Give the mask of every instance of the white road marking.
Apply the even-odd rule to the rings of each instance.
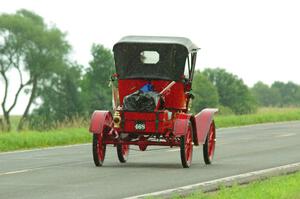
[[[189,185],[175,188],[173,189],[169,189],[156,192],[149,193],[125,198],[123,199],[135,199],[149,197],[153,197],[167,194],[171,194],[179,191],[183,191],[192,190],[198,188],[222,183],[231,182],[251,177],[259,176],[270,173],[275,172],[282,172],[288,170],[300,170],[300,162],[296,163],[277,167],[261,170],[246,173],[232,176],[213,180],[194,184]]]
[[[176,149],[171,149],[166,152],[176,152],[180,151],[180,148],[174,148]]]
[[[275,137],[279,138],[282,137],[288,137],[296,135],[296,133],[287,133],[289,134],[284,134],[276,135]]]
[[[0,176],[7,175],[15,174],[28,172],[32,170],[30,169],[27,169],[23,170],[13,171],[2,173],[0,173]]]
[[[43,169],[43,167],[38,167],[36,168],[32,168],[19,170],[6,172],[0,173],[0,176],[9,175],[17,174],[29,172]]]

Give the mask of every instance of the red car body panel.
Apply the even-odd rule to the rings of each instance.
[[[92,114],[91,121],[89,129],[90,132],[96,134],[102,133],[105,128],[107,127],[111,127],[112,125],[112,115],[109,111],[105,111],[97,110]]]
[[[186,88],[185,88],[183,83],[181,82],[176,82],[172,87],[165,97],[165,103],[164,105],[166,109],[180,109],[184,110],[186,109],[187,99],[185,93]],[[125,80],[118,80],[120,105],[122,106],[124,97],[138,90],[144,86],[146,84],[150,82],[146,80],[136,79],[127,79]],[[171,81],[163,80],[151,80],[151,84],[153,85],[154,89],[154,91],[159,92],[163,90]]]
[[[197,132],[193,135],[197,137],[193,139],[196,140],[196,145],[200,144],[204,144],[206,137],[210,127],[211,123],[213,120],[213,118],[214,114],[218,112],[218,109],[214,109],[206,108],[207,109],[203,109],[201,112],[194,116],[193,121],[194,119],[194,131]]]

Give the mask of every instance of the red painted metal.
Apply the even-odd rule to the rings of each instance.
[[[208,142],[208,149],[209,159],[212,161],[214,155],[215,147],[216,139],[215,126],[213,122],[212,122],[210,126]]]
[[[108,111],[104,111],[96,110],[92,115],[89,130],[91,133],[98,134],[104,132],[105,128],[110,127],[112,127],[112,116],[110,112]]]
[[[145,113],[137,112],[124,112],[124,118],[127,120],[145,120],[152,121],[157,119],[157,116],[155,112],[143,112]],[[158,119],[161,121],[167,121],[168,119],[168,111],[158,111]]]
[[[192,116],[191,114],[188,114],[181,112],[177,113],[175,115],[176,120],[177,119],[183,119],[190,120]]]
[[[174,134],[176,136],[181,136],[187,134],[188,130],[189,120],[185,119],[176,119],[174,123],[173,135]]]
[[[186,134],[185,147],[185,154],[187,161],[189,164],[190,166],[192,161],[193,147],[192,132],[191,124],[190,126],[189,124],[188,129]]]
[[[204,109],[199,113],[195,116],[193,118],[194,128],[196,133],[193,135],[197,137],[194,138],[195,145],[202,144],[204,144],[205,140],[210,128],[211,124],[212,123],[214,114],[218,112],[218,109],[212,109],[206,108],[208,109]]]
[[[120,128],[116,129],[119,131],[125,132],[148,133],[165,133],[169,131],[173,128],[173,123],[171,119],[168,115],[168,111],[158,111],[156,112],[145,113],[135,112],[121,112],[121,116],[122,114],[123,116]],[[135,126],[138,121],[142,121],[145,125],[145,129],[141,130],[136,130]]]
[[[139,149],[142,151],[145,151],[148,145],[148,141],[147,140],[144,136],[140,136],[138,142]]]
[[[158,94],[163,95],[168,92],[171,87],[177,82],[173,81],[170,83],[161,91],[160,92],[160,93]]]
[[[122,144],[122,153],[123,157],[127,157],[129,153],[129,145],[124,144],[123,146]]]
[[[165,105],[164,103],[165,108],[170,109],[175,109],[186,110],[187,108],[187,101],[185,93],[186,89],[184,84],[181,82],[176,82],[169,90],[167,94],[165,96]],[[136,79],[127,79],[125,80],[118,80],[120,105],[122,106],[124,97],[138,90],[147,83],[149,83],[149,81],[148,80]],[[150,82],[153,86],[154,87],[154,91],[159,92],[161,92],[167,85],[171,83],[171,81],[161,80],[151,80]]]
[[[184,135],[187,133],[189,124],[191,121],[192,116],[191,114],[181,113],[176,113],[175,116],[174,124],[173,133],[175,136],[179,136]],[[192,133],[194,133],[193,131]]]
[[[99,161],[102,162],[104,161],[106,149],[106,145],[104,144],[103,143],[103,134],[101,133],[99,134],[97,134],[97,153]]]

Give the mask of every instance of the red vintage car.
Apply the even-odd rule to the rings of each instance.
[[[191,166],[194,145],[203,145],[203,153],[205,164],[211,164],[214,155],[216,139],[216,131],[213,116],[219,110],[211,108],[204,109],[195,115],[188,112],[193,98],[192,89],[193,73],[194,75],[198,47],[187,38],[177,37],[135,36],[128,36],[123,38],[114,45],[113,49],[116,69],[116,73],[112,75],[113,105],[113,111],[103,110],[97,110],[93,113],[89,130],[93,135],[93,158],[96,166],[102,166],[105,158],[106,149],[106,145],[110,144],[116,147],[118,158],[121,163],[126,163],[131,145],[137,145],[141,151],[145,151],[149,145],[176,147],[180,147],[180,152],[182,167],[187,168]]]

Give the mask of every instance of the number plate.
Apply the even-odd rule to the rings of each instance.
[[[137,130],[145,130],[145,123],[142,121],[136,121],[135,128]]]

